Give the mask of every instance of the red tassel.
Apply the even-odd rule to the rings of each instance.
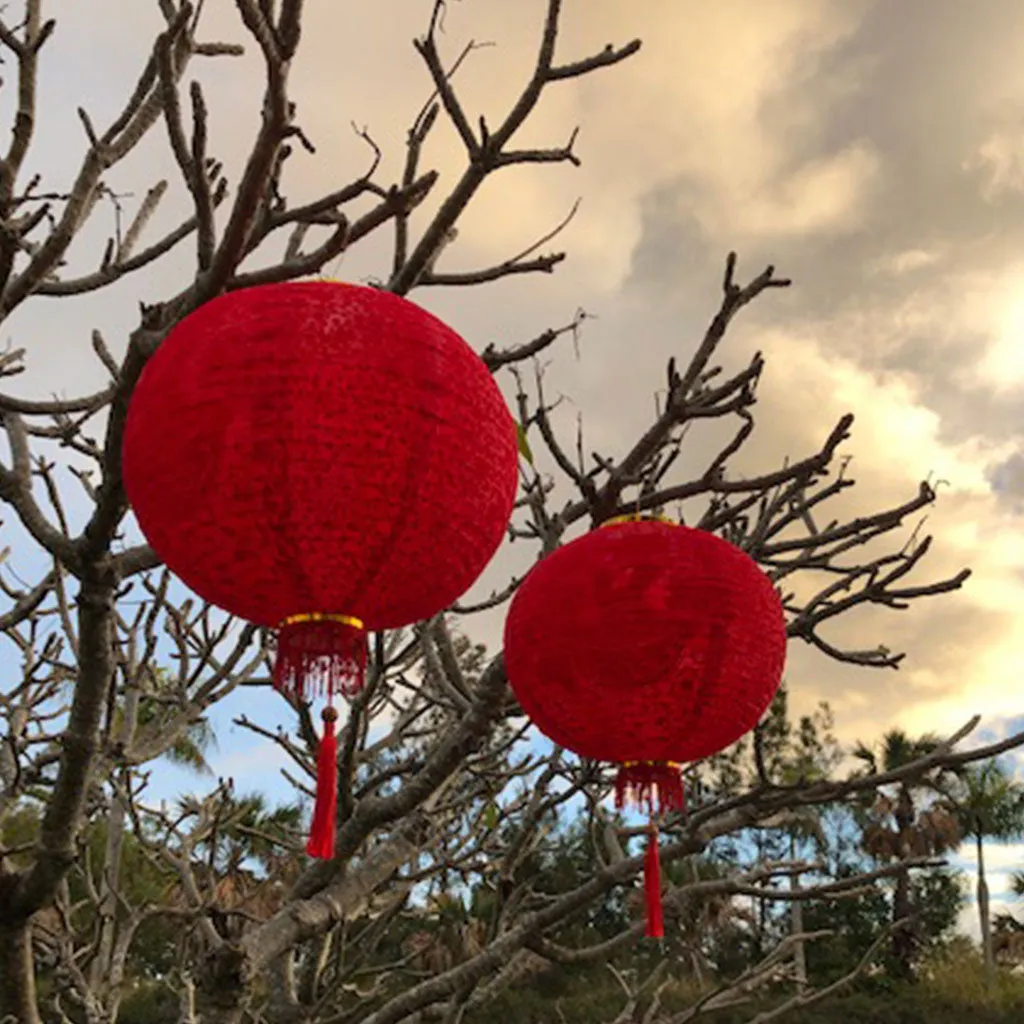
[[[296,701],[307,702],[317,696],[329,698],[338,695],[348,698],[358,693],[364,684],[367,655],[365,630],[361,621],[350,616],[309,614],[292,616],[283,622],[278,631],[274,683],[276,688]]]
[[[321,859],[333,859],[335,851],[337,789],[338,778],[336,729],[337,711],[329,705],[322,712],[324,727],[323,735],[319,746],[315,805],[307,849],[308,856]]]
[[[620,809],[627,803],[647,808],[648,812],[660,814],[672,810],[681,811],[685,809],[685,795],[681,771],[678,765],[668,762],[626,762],[619,770],[615,784],[616,797],[615,804]]]
[[[661,891],[659,846],[658,830],[655,825],[651,830],[645,855],[644,878],[646,917],[646,938],[664,938],[664,924]]]
[[[649,814],[661,814],[668,810],[685,811],[685,792],[680,766],[670,762],[626,762],[620,768],[615,781],[616,807],[621,809],[627,802],[647,809]],[[659,843],[657,825],[652,823],[645,856],[644,873],[644,884],[646,919],[645,935],[649,938],[664,938],[664,921],[661,891]]]

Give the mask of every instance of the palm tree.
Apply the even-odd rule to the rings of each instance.
[[[197,774],[209,776],[214,773],[206,758],[207,753],[218,748],[214,730],[206,718],[201,718],[187,726],[178,736],[165,755],[168,760],[180,767],[190,769]]]
[[[165,733],[178,715],[172,704],[160,699],[173,695],[176,685],[167,669],[158,666],[152,673],[144,689],[137,689],[115,708],[111,725],[111,735],[145,744],[148,739]],[[209,776],[213,773],[206,756],[218,748],[215,731],[206,718],[200,717],[178,728],[163,756],[171,763],[200,775]]]
[[[961,836],[954,805],[946,801],[934,801],[924,810],[916,804],[922,783],[900,781],[893,797],[879,794],[864,826],[863,842],[866,852],[880,861],[902,861],[913,856],[938,855],[955,848]],[[883,736],[879,751],[859,742],[852,754],[864,763],[868,773],[887,772],[901,768],[935,751],[938,739],[929,734],[914,738],[895,728]],[[918,939],[910,928],[902,927],[893,934],[891,949],[898,973],[907,980],[913,977],[913,962]],[[893,922],[902,921],[914,915],[913,897],[909,870],[903,869],[896,875],[893,902]]]
[[[189,860],[194,880],[208,905],[211,922],[222,937],[235,940],[246,920],[264,921],[278,911],[289,886],[294,882],[302,868],[301,859],[296,855],[303,811],[297,803],[269,806],[261,793],[238,794],[223,790],[203,799],[187,795],[179,798],[178,809],[184,815],[204,816],[216,807],[216,826],[191,848],[182,851]],[[186,909],[192,906],[193,895],[175,881],[168,891],[167,901],[173,906]],[[204,943],[201,933],[188,932],[182,935],[182,941]]]
[[[208,855],[211,866],[226,877],[246,870],[246,864],[259,868],[262,875],[272,876],[282,867],[281,860],[294,860],[302,817],[302,809],[298,804],[288,803],[270,807],[261,793],[223,795],[218,827],[210,837],[197,845],[196,850]]]
[[[957,799],[961,828],[965,836],[974,838],[977,854],[977,898],[985,968],[990,980],[994,977],[995,968],[988,888],[985,876],[983,846],[986,838],[1002,841],[1012,840],[1024,835],[1024,786],[1013,777],[1000,762],[992,760],[979,766],[965,768],[959,775],[960,783]]]

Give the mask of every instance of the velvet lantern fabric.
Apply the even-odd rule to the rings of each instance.
[[[655,811],[683,806],[680,763],[705,758],[731,745],[757,724],[779,687],[785,660],[786,632],[783,608],[771,582],[747,554],[710,533],[660,521],[636,521],[608,524],[557,549],[531,570],[513,598],[504,629],[504,655],[510,685],[524,710],[544,735],[582,757],[621,764],[616,789],[620,801],[626,792]],[[661,935],[660,906],[648,893],[649,934]],[[657,871],[656,857],[648,867],[648,884]]]
[[[348,693],[359,687],[365,655],[365,630],[391,629],[434,615],[458,598],[481,574],[504,536],[517,488],[518,460],[515,424],[489,371],[472,349],[440,320],[402,297],[368,287],[319,281],[267,285],[226,294],[207,303],[176,326],[147,364],[132,398],[123,445],[123,474],[127,495],[144,535],[166,565],[203,599],[260,626],[279,629],[276,683],[283,689],[306,697],[305,689]]]
[[[785,618],[774,587],[757,565],[742,550],[707,532],[652,520],[613,524],[591,532],[559,548],[533,568],[516,593],[505,623],[504,648],[509,680],[519,702],[538,728],[555,742],[587,758],[618,763],[634,761],[687,762],[707,757],[734,743],[759,722],[781,682],[786,643]]]

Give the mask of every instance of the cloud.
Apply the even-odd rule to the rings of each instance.
[[[989,890],[991,917],[1006,913],[1020,918],[1024,903],[1012,893],[1011,878],[1014,873],[1024,870],[1024,843],[997,843],[989,841],[985,844],[984,853],[986,882]],[[949,860],[951,867],[965,871],[964,888],[965,902],[958,919],[957,930],[980,942],[980,926],[977,907],[976,886],[977,854],[973,840],[964,844]]]
[[[986,312],[993,338],[978,365],[978,375],[990,389],[998,393],[1010,391],[1018,401],[1024,390],[1024,265],[1016,264],[994,281],[986,293],[968,304],[974,307],[971,311],[982,318]]]
[[[1010,894],[1009,879],[1013,872],[1024,870],[1024,843],[1000,843],[987,841],[984,848],[984,856],[986,875],[992,896],[1006,896]],[[972,872],[977,870],[977,852],[973,842],[965,843],[955,857],[956,865]]]
[[[882,274],[903,275],[935,264],[943,258],[944,253],[939,249],[928,250],[919,248],[913,248],[888,255],[884,255],[871,262],[868,267],[868,274]]]
[[[979,171],[981,179],[981,193],[987,202],[996,202],[1007,193],[1024,193],[1024,131],[995,131],[985,139],[974,157],[965,161],[964,168],[969,171]]]
[[[860,230],[863,222],[862,209],[881,172],[881,160],[871,144],[857,140],[839,151],[808,161],[774,182],[735,199],[740,201],[728,204],[728,220],[718,228],[729,231],[741,241],[754,237],[762,241],[787,236],[802,237],[826,232],[845,233]]]
[[[739,97],[721,101],[719,125],[692,160],[666,154],[662,166],[676,171],[649,187],[640,200],[642,231],[626,286],[654,309],[672,308],[688,336],[698,335],[716,300],[710,292],[725,249],[738,244],[747,275],[772,262],[796,284],[787,295],[758,302],[733,329],[722,353],[734,368],[756,347],[768,359],[755,434],[736,472],[777,464],[780,455],[812,452],[840,413],[853,410],[857,418],[850,450],[858,486],[840,510],[855,515],[905,500],[923,477],[945,481],[926,528],[936,539],[922,576],[940,576],[970,565],[975,575],[958,594],[920,602],[909,612],[863,611],[836,625],[836,635],[857,648],[880,642],[909,653],[901,673],[888,678],[827,663],[796,646],[789,657],[795,700],[825,697],[834,702],[843,736],[897,723],[916,728],[956,728],[975,711],[1000,716],[1016,711],[1016,697],[1005,681],[1019,676],[1019,640],[1024,633],[1024,565],[1018,489],[1024,436],[1024,281],[1016,260],[1024,240],[1024,200],[1018,187],[1024,79],[1005,39],[1008,18],[1020,25],[1021,9],[995,1],[971,9],[942,2],[862,5],[841,17],[818,6],[789,40],[809,57],[796,72],[786,61],[770,76],[746,50],[737,71]],[[597,394],[606,407],[621,390],[626,362],[608,349]],[[661,330],[661,312],[650,316],[645,359],[680,353],[676,335]],[[739,153],[742,166],[724,168],[715,154]]]

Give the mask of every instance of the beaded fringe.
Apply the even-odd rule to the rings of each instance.
[[[274,684],[277,689],[294,700],[307,702],[316,697],[329,698],[336,695],[349,698],[359,693],[364,684],[367,655],[365,630],[344,622],[321,620],[285,624],[278,632]]]
[[[681,811],[685,809],[685,796],[681,772],[679,766],[665,762],[628,762],[621,767],[617,775],[615,785],[615,804],[620,810],[626,803],[645,808],[652,814],[672,810]]]

